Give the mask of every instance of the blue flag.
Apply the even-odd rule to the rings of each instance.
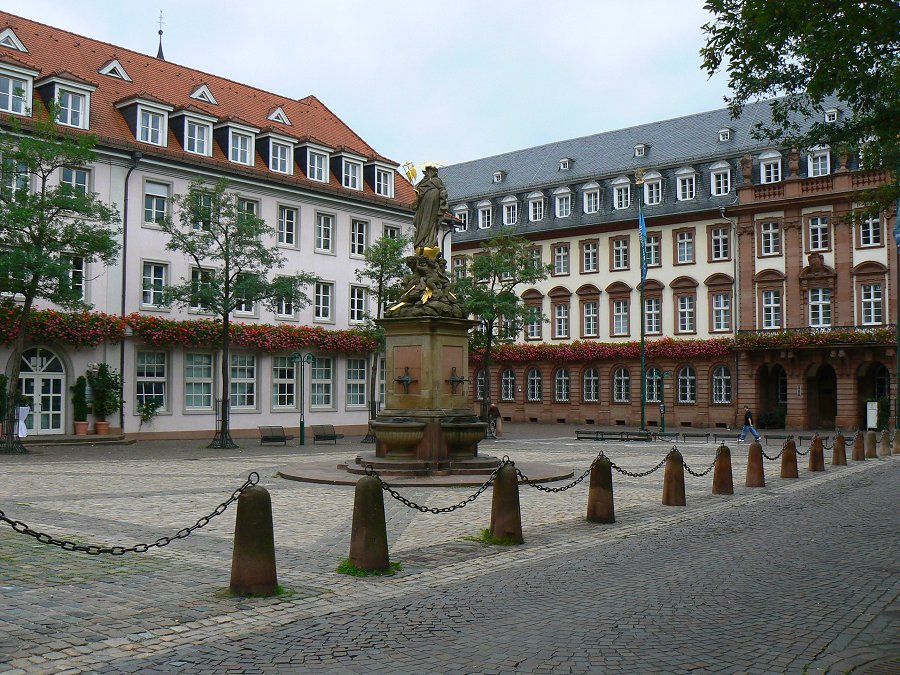
[[[642,207],[641,200],[638,201],[639,219],[640,260],[641,266],[641,282],[645,281],[647,274],[647,256],[646,252],[647,232]]]

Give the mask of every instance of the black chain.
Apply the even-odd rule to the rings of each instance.
[[[806,451],[805,452],[800,450],[799,447],[796,451],[797,456],[804,456],[808,455],[811,450],[811,445],[810,448]]]
[[[703,477],[707,475],[712,471],[715,466],[718,459],[721,453],[721,448],[717,449],[716,454],[712,462],[707,469],[699,473],[692,470],[684,460],[682,462],[684,468],[687,472],[693,476],[698,477]]]
[[[218,506],[212,513],[197,520],[195,524],[189,527],[183,528],[171,537],[162,537],[150,544],[137,544],[130,547],[115,546],[111,547],[104,547],[97,545],[82,545],[66,540],[57,539],[48,534],[35,531],[22,522],[8,518],[4,512],[0,509],[0,521],[7,523],[18,533],[34,537],[38,542],[59,547],[67,551],[81,552],[91,555],[109,554],[115,556],[123,555],[127,553],[143,553],[154,547],[160,548],[169,545],[174,539],[184,539],[196,530],[206,526],[212,519],[221,514],[248,488],[259,483],[259,473],[251,472],[243,485],[233,492],[230,498]]]
[[[672,453],[676,452],[677,448],[673,446],[672,450],[670,450],[656,466],[649,470],[644,472],[631,472],[620,467],[610,460],[612,468],[624,475],[635,478],[645,477],[653,473],[661,468]]]
[[[366,475],[373,476],[378,479],[383,490],[389,493],[392,497],[406,506],[424,513],[448,513],[463,508],[476,499],[491,486],[495,480],[499,470],[508,464],[514,466],[516,465],[505,455],[497,468],[492,472],[487,481],[480,486],[477,491],[465,499],[453,505],[446,507],[427,507],[416,503],[408,499],[400,494],[381,478],[373,466],[369,464],[365,468]]]
[[[585,479],[600,460],[604,457],[604,453],[601,451],[586,470],[576,479],[567,485],[559,487],[547,487],[529,479],[520,469],[516,468],[516,471],[523,483],[540,491],[551,493],[560,493],[575,487]]]

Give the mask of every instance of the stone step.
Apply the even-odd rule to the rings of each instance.
[[[77,435],[30,436],[21,439],[24,446],[58,446],[81,445],[130,445],[135,443],[136,439],[132,438],[128,438],[124,435],[102,435],[91,434],[87,435]]]

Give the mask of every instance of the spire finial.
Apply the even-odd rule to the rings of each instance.
[[[163,52],[162,41],[163,31],[162,27],[164,22],[163,19],[163,12],[164,11],[160,10],[158,21],[159,28],[158,32],[159,38],[159,43],[157,55],[157,58],[161,60],[165,60]]]

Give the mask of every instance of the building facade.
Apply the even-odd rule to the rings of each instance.
[[[891,322],[897,311],[896,252],[890,235],[897,213],[860,214],[859,192],[888,180],[886,172],[860,171],[858,159],[824,147],[800,151],[762,144],[751,137],[752,126],[768,117],[768,103],[747,106],[738,121],[719,110],[513,152],[442,168],[453,212],[461,221],[453,235],[453,273],[465,274],[467,257],[503,226],[532,241],[535,258],[552,267],[550,277],[532,287],[518,289],[523,302],[541,312],[545,320],[528,322],[516,345],[501,348],[489,374],[473,366],[474,396],[479,398],[484,377],[490,377],[492,397],[505,418],[520,421],[637,426],[641,420],[641,367],[637,346],[643,326],[647,348],[645,375],[645,421],[650,427],[730,427],[741,421],[747,404],[765,426],[852,428],[863,425],[866,401],[895,396],[896,356]],[[647,276],[642,284],[637,201],[641,202],[647,229]],[[843,111],[838,101],[824,113],[826,121],[836,121]]]
[[[355,277],[367,246],[382,238],[410,230],[414,189],[397,171],[397,163],[379,154],[312,95],[296,100],[0,12],[0,125],[15,117],[27,123],[50,99],[61,103],[60,128],[72,133],[93,133],[99,138],[95,160],[87,170],[61,171],[59,177],[117,207],[122,217],[121,253],[117,264],[104,268],[73,261],[73,275],[83,287],[84,298],[98,311],[126,319],[123,339],[80,349],[62,340],[34,341],[23,356],[21,386],[35,404],[27,425],[36,434],[72,433],[70,385],[93,363],[105,362],[123,374],[124,384],[122,431],[208,437],[215,428],[215,399],[219,393],[220,355],[213,346],[146,340],[146,332],[132,328],[150,317],[186,322],[215,318],[196,308],[181,309],[161,304],[164,286],[203,274],[187,259],[166,249],[168,235],[160,231],[159,220],[173,212],[173,197],[187,192],[190,181],[226,179],[242,210],[257,214],[275,229],[270,243],[288,260],[282,273],[311,272],[320,280],[308,289],[311,305],[297,308],[284,303],[274,312],[253,304],[233,313],[232,320],[261,331],[309,327],[325,329],[328,349],[281,342],[272,347],[232,347],[230,399],[234,435],[255,435],[257,425],[298,426],[302,400],[308,423],[329,423],[347,430],[364,430],[368,415],[368,352],[349,353],[340,340],[341,332],[362,324],[369,307],[369,289]],[[154,423],[141,429],[137,406],[151,399],[162,404]],[[289,357],[294,350],[313,353],[304,373]],[[0,363],[9,373],[11,349],[0,344]]]

